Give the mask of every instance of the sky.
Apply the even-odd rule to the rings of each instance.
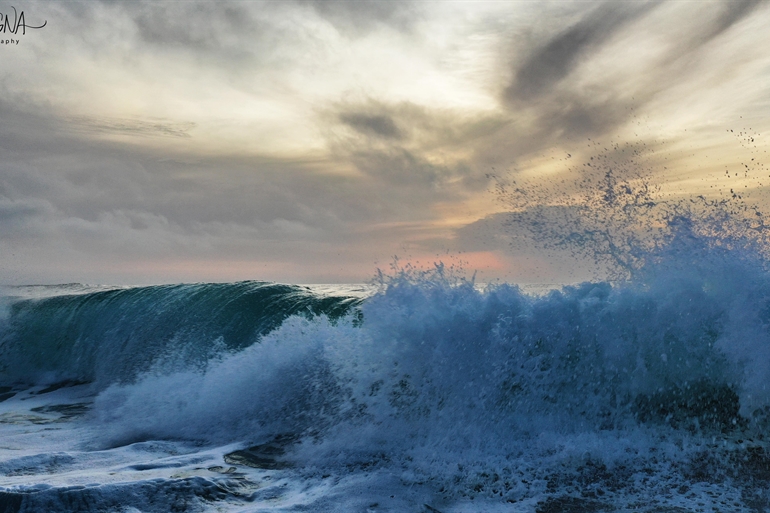
[[[515,207],[494,191],[501,181],[524,180],[534,189],[529,204],[548,204],[551,184],[574,182],[591,158],[614,147],[644,147],[636,162],[668,195],[721,194],[736,186],[760,205],[770,205],[763,188],[759,159],[766,149],[764,134],[770,126],[770,6],[764,1],[358,1],[314,0],[248,1],[0,1],[0,284],[63,283],[143,284],[177,282],[263,280],[296,283],[350,283],[367,281],[398,259],[400,265],[454,262],[484,281],[548,282],[575,278],[569,256],[546,255],[524,240],[506,217]],[[26,29],[14,26],[23,12]]]

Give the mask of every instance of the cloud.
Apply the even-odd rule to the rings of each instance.
[[[510,261],[509,276],[517,283],[574,283],[595,278],[607,269],[603,264],[597,269],[599,264],[585,251],[577,251],[568,245],[556,245],[543,240],[543,237],[551,235],[556,231],[568,229],[570,225],[563,222],[576,215],[569,208],[559,207],[536,207],[525,211],[492,214],[455,230],[454,249],[460,253],[485,252],[502,255]]]
[[[410,188],[419,187],[437,188],[454,174],[452,168],[434,165],[417,155],[407,150],[397,148],[390,151],[359,151],[352,154],[351,159],[358,169],[368,175],[388,183],[391,186]],[[424,194],[421,189],[420,194]]]
[[[239,37],[246,33],[250,33],[258,38],[263,35],[265,27],[256,20],[248,3],[185,2],[181,5],[161,5],[148,2],[128,2],[121,5],[131,14],[141,40],[148,44],[159,47],[175,46],[188,51],[213,51],[217,53],[231,52]],[[259,7],[269,7],[263,3]]]
[[[342,113],[339,120],[363,134],[392,139],[400,139],[402,134],[398,127],[390,116],[381,114],[368,114],[351,112],[353,113]]]
[[[636,120],[665,114],[659,110],[681,104],[684,83],[701,89],[719,86],[718,80],[728,81],[731,62],[712,63],[709,43],[722,38],[766,2],[762,0],[742,0],[734,2],[726,1],[708,5],[714,9],[694,12],[685,4],[666,2],[604,2],[593,8],[554,19],[567,19],[566,26],[541,38],[533,37],[529,44],[518,44],[515,55],[508,60],[511,71],[510,78],[500,89],[500,105],[510,114],[511,122],[486,142],[478,152],[488,154],[484,160],[498,165],[515,163],[545,148],[569,148],[588,138],[617,137],[623,129]],[[705,75],[704,69],[725,70],[721,77]],[[653,105],[659,112],[649,112]]]
[[[191,130],[196,127],[197,123],[159,119],[145,120],[139,119],[95,118],[78,116],[65,120],[67,127],[72,130],[80,130],[89,132],[140,136],[163,136],[189,138]]]
[[[756,8],[762,4],[766,4],[768,0],[731,0],[722,4],[722,13],[714,19],[712,23],[705,26],[703,32],[695,39],[699,44],[703,44],[714,39],[751,14]]]
[[[636,23],[642,20],[660,6],[661,2],[605,2],[581,15],[578,21],[545,40],[535,43],[524,58],[517,56],[517,60],[522,62],[514,71],[510,82],[503,88],[501,96],[503,105],[515,116],[522,116],[528,133],[521,138],[524,145],[534,149],[568,141],[600,136],[615,131],[633,116],[635,110],[647,101],[656,91],[640,89],[632,91],[623,88],[623,83],[609,83],[597,75],[581,76],[580,72]],[[635,73],[648,72],[637,69]]]
[[[12,200],[6,197],[0,196],[0,229],[7,233],[9,229],[15,230],[23,226],[27,221],[44,216],[49,216],[54,213],[54,208],[49,202],[42,200],[33,198],[29,198],[21,200]]]
[[[333,105],[324,112],[322,119],[329,124],[325,133],[331,150],[338,158],[353,164],[358,171],[391,189],[395,202],[401,205],[429,204],[438,201],[456,200],[470,193],[484,189],[487,184],[484,171],[471,161],[474,146],[501,128],[505,122],[497,113],[481,113],[447,109],[433,109],[408,102],[386,103],[369,98],[356,102],[351,101]]]
[[[246,73],[255,66],[286,68],[307,56],[307,49],[314,53],[326,46],[330,26],[347,38],[355,39],[365,37],[385,26],[408,32],[418,16],[415,4],[410,1],[395,0],[386,2],[333,0],[299,0],[283,2],[260,0],[245,2],[213,2],[208,0],[162,3],[148,1],[102,0],[97,7],[86,8],[77,3],[64,6],[81,25],[85,20],[93,29],[95,24],[109,22],[135,45],[134,51],[145,51],[150,48],[157,52],[184,54],[208,65],[227,69],[232,73]],[[121,26],[127,21],[131,22],[129,26]]]
[[[311,7],[318,14],[332,23],[340,30],[353,36],[360,36],[378,28],[378,26],[388,26],[403,31],[410,31],[418,17],[417,7],[413,1],[407,0],[391,0],[386,2],[374,1],[320,0],[297,0],[297,4]]]
[[[625,26],[643,16],[660,4],[651,2],[642,3],[632,2],[608,2],[587,13],[575,24],[537,47],[533,51],[515,73],[512,83],[506,87],[503,93],[504,99],[509,102],[530,101],[551,92],[553,86],[561,81],[584,59]]]

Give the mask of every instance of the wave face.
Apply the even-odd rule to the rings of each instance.
[[[29,287],[7,290],[0,322],[0,379],[9,382],[45,383],[66,380],[96,382],[101,386],[128,381],[154,368],[183,368],[205,365],[209,359],[225,352],[242,349],[254,343],[263,335],[278,327],[287,317],[295,315],[339,317],[358,302],[356,298],[319,295],[304,287],[256,282],[244,282],[232,284],[203,284],[156,286],[92,291],[83,286]],[[20,294],[26,297],[11,297]]]

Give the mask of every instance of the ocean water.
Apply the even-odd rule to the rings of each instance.
[[[770,420],[770,279],[764,258],[751,248],[727,248],[690,232],[676,234],[634,278],[620,282],[594,281],[534,294],[510,284],[479,286],[438,266],[430,271],[401,270],[374,286],[294,286],[255,282],[114,288],[77,285],[5,288],[0,317],[0,511],[119,511],[123,512],[232,511],[599,512],[767,511],[770,507],[770,454],[766,437]]]
[[[525,221],[544,251],[568,249],[581,258],[590,253],[606,277],[547,290],[500,283],[481,286],[466,275],[437,263],[432,269],[397,268],[368,285],[306,286],[257,282],[121,287],[79,285],[7,287],[0,292],[0,512],[275,512],[279,511],[402,512],[770,512],[770,271],[762,212],[728,201],[687,200],[651,201],[645,183],[616,181],[608,172],[594,199],[584,197],[578,205],[525,210],[511,214],[511,223]]]

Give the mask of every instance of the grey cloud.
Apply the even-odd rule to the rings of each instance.
[[[628,99],[611,95],[597,97],[570,92],[566,92],[557,98],[540,107],[540,121],[537,131],[533,132],[534,136],[544,142],[551,142],[555,139],[566,139],[571,137],[581,139],[607,134],[625,122],[632,116],[642,99]]]
[[[344,0],[297,0],[297,4],[309,6],[320,15],[330,21],[341,31],[354,36],[363,34],[374,29],[378,25],[387,25],[402,31],[409,31],[418,17],[415,3],[410,0],[391,0],[387,1],[365,0],[352,1]]]
[[[340,120],[363,134],[395,139],[401,138],[402,134],[398,127],[390,116],[381,114],[347,113],[340,114]]]
[[[315,45],[316,32],[308,29],[302,18],[306,16],[293,3],[264,1],[234,2],[216,2],[205,0],[195,0],[179,2],[121,1],[77,1],[54,4],[61,12],[55,13],[62,40],[71,46],[71,51],[97,55],[103,52],[122,55],[126,67],[135,66],[142,62],[141,56],[149,54],[175,55],[203,66],[206,71],[216,70],[227,73],[229,80],[245,89],[257,87],[253,82],[253,73],[262,68],[278,69],[288,67],[305,57],[298,49]],[[74,38],[71,34],[83,34],[83,38]]]
[[[192,122],[178,122],[160,119],[154,120],[128,119],[102,118],[74,117],[64,121],[68,129],[92,132],[108,133],[143,136],[166,136],[187,138],[191,136],[189,132],[197,125]]]
[[[258,29],[262,28],[253,12],[269,9],[271,3],[263,1],[251,2],[214,2],[202,0],[194,0],[182,2],[161,3],[143,0],[101,0],[96,2],[86,1],[64,2],[64,7],[79,23],[82,29],[89,25],[94,26],[100,22],[99,7],[112,10],[109,14],[124,16],[132,21],[140,40],[161,47],[178,47],[195,51],[221,49],[223,45],[234,46],[235,37],[247,33],[257,36],[262,35]]]
[[[240,3],[190,2],[165,4],[144,3],[135,5],[142,5],[132,14],[141,38],[145,41],[161,46],[170,44],[190,50],[200,50],[221,47],[228,39],[228,35],[251,32],[258,37],[260,27],[254,19],[250,10]]]
[[[347,144],[352,144],[357,146],[366,145],[407,145],[422,137],[428,132],[434,131],[432,126],[436,121],[436,116],[421,106],[406,102],[395,104],[390,104],[370,98],[364,101],[352,102],[343,102],[331,105],[319,111],[321,121],[329,127],[326,135],[332,140],[339,139],[334,129],[341,124],[348,128],[352,128],[354,132],[352,139],[347,133],[343,138]]]
[[[760,5],[768,4],[767,0],[726,0],[721,2],[718,8],[713,10],[716,14],[710,21],[690,31],[682,31],[679,35],[679,39],[673,51],[664,59],[656,74],[661,78],[659,82],[661,89],[690,70],[690,65],[699,52],[703,52],[708,44],[723,35],[736,25],[754,13]]]
[[[405,235],[397,227],[385,233],[374,233],[369,226],[431,218],[432,200],[448,195],[432,192],[431,186],[415,187],[406,182],[393,188],[382,185],[396,176],[382,177],[372,167],[372,175],[356,176],[323,173],[323,166],[334,171],[335,161],[325,163],[252,157],[189,155],[176,154],[172,145],[163,150],[95,138],[92,130],[67,130],[71,118],[59,118],[42,106],[33,112],[22,110],[0,99],[0,112],[5,122],[0,125],[0,145],[3,151],[3,165],[0,169],[0,193],[4,199],[0,227],[5,235],[13,233],[17,249],[49,246],[49,257],[67,247],[73,263],[84,253],[103,260],[158,257],[193,258],[215,255],[227,258],[280,260],[288,252],[295,252],[309,262],[317,252],[329,253],[328,258],[339,261],[330,248],[346,248],[345,253],[369,254],[367,262],[374,262],[377,246],[398,244],[393,240]],[[372,157],[380,165],[390,170],[394,161],[401,164],[395,173],[409,173],[412,163],[435,179],[442,171],[417,158],[402,155]]]
[[[638,112],[670,88],[690,78],[708,42],[717,38],[755,11],[765,0],[739,0],[709,4],[709,10],[703,14],[709,21],[697,24],[678,21],[680,26],[663,27],[662,33],[669,32],[671,39],[668,47],[663,46],[654,66],[629,70],[637,76],[614,83],[599,76],[592,76],[589,86],[585,80],[575,80],[582,65],[588,62],[621,36],[633,41],[634,30],[645,30],[645,23],[652,23],[650,16],[662,8],[675,9],[677,4],[656,1],[644,2],[605,2],[585,12],[577,22],[565,28],[552,37],[532,45],[523,58],[519,57],[511,79],[501,90],[501,104],[511,114],[512,123],[500,131],[480,148],[481,160],[500,163],[502,159],[512,160],[550,146],[574,143],[581,139],[607,136],[634,118]],[[635,55],[634,47],[623,48],[629,62],[633,62]],[[526,120],[521,124],[517,123],[518,117]]]
[[[352,159],[359,169],[369,175],[394,185],[409,187],[422,186],[435,187],[439,185],[451,175],[451,171],[447,168],[433,165],[408,150],[400,149],[394,149],[390,151],[381,151],[357,152],[352,155]]]
[[[340,158],[352,163],[364,174],[397,190],[410,197],[418,193],[424,202],[457,198],[469,192],[483,190],[487,182],[482,171],[470,162],[460,159],[434,158],[438,155],[473,146],[498,131],[506,122],[498,115],[469,115],[464,112],[432,109],[406,102],[390,104],[371,100],[358,103],[348,103],[331,106],[321,117],[331,126],[327,134],[332,151]],[[340,125],[354,130],[335,130]],[[406,203],[420,201],[414,197]]]
[[[516,153],[544,147],[567,140],[601,136],[610,133],[629,119],[635,110],[653,96],[651,91],[639,91],[632,98],[608,84],[599,91],[581,88],[570,83],[568,79],[578,66],[592,57],[615,35],[659,6],[661,2],[606,2],[585,13],[578,22],[562,31],[554,37],[535,46],[514,74],[511,82],[502,92],[503,102],[512,113],[523,112],[535,117],[535,124],[529,127],[526,134],[503,134],[516,139],[508,148]]]
[[[234,75],[257,66],[282,66],[287,59],[286,50],[291,48],[291,43],[311,35],[294,32],[291,25],[282,26],[275,21],[282,17],[282,4],[269,2],[224,2],[195,1],[162,3],[154,2],[128,3],[123,8],[135,23],[138,38],[142,45],[151,47],[156,51],[179,51],[211,66],[226,69]],[[273,12],[272,18],[265,14]]]
[[[392,1],[300,0],[285,2],[262,0],[243,2],[215,2],[208,0],[194,0],[181,2],[119,1],[107,0],[99,3],[114,11],[117,15],[130,19],[134,26],[136,50],[141,51],[148,47],[157,52],[180,51],[210,65],[226,69],[235,74],[257,66],[284,67],[307,56],[299,53],[297,49],[324,45],[323,40],[317,40],[317,32],[306,23],[307,19],[324,18],[341,32],[352,37],[362,36],[382,25],[408,30],[417,14],[412,1]],[[98,23],[89,2],[67,2],[66,6],[83,29],[82,22],[88,19],[90,24]]]
[[[448,109],[432,109],[409,102],[390,104],[373,100],[363,102],[332,105],[323,118],[330,123],[342,123],[355,129],[360,135],[394,139],[391,143],[406,146],[418,146],[425,150],[441,148],[453,148],[486,137],[500,129],[507,122],[504,117],[497,114],[471,114],[462,111],[454,112]]]
[[[527,241],[521,231],[510,227],[511,214],[507,213],[489,215],[455,230],[455,241],[456,249],[462,251],[492,251],[497,250],[508,251],[513,247],[523,250],[532,245],[531,241]]]
[[[587,54],[599,46],[627,24],[646,14],[660,3],[632,3],[606,3],[587,14],[577,23],[536,49],[516,72],[513,81],[504,91],[504,98],[509,101],[527,101],[548,93],[552,87],[566,77]]]
[[[11,224],[17,225],[33,218],[52,214],[54,210],[53,206],[47,201],[31,198],[13,200],[6,197],[0,196],[0,229],[6,229]]]
[[[737,23],[745,18],[753,12],[755,8],[764,3],[767,3],[766,0],[732,0],[723,4],[724,10],[714,21],[711,26],[707,26],[705,31],[699,37],[701,43],[709,41],[720,35]]]

